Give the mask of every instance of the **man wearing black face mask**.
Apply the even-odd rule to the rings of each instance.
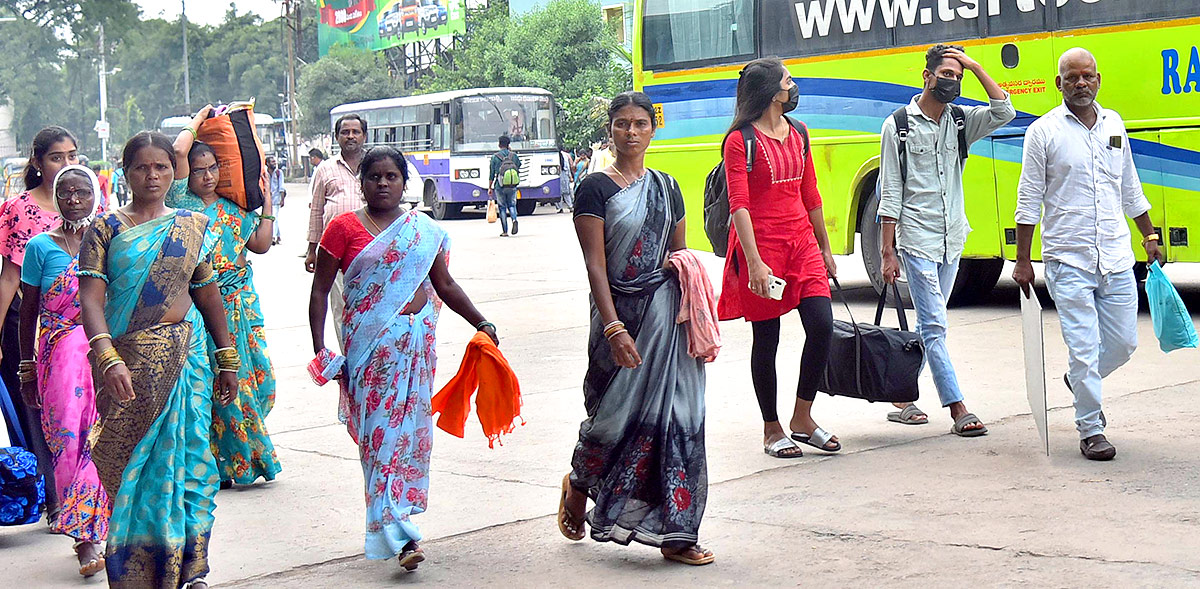
[[[885,120],[881,132],[880,203],[878,209],[882,230],[881,269],[885,283],[893,283],[898,277],[903,262],[917,317],[917,327],[926,348],[926,357],[943,407],[949,408],[954,424],[951,432],[967,438],[982,435],[988,431],[982,422],[967,410],[946,346],[947,302],[957,274],[960,257],[970,228],[965,214],[962,174],[966,156],[961,150],[1011,121],[1016,116],[1007,93],[998,86],[977,62],[966,55],[961,46],[936,45],[927,51],[923,91],[905,107]],[[966,106],[950,105],[959,95],[965,69],[972,72],[990,98],[989,106]],[[907,424],[927,424],[928,416],[910,404],[896,404],[902,411],[889,414],[889,420]],[[906,137],[901,141],[897,126],[907,127]]]

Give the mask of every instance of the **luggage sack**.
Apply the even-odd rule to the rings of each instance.
[[[256,133],[253,109],[246,108],[207,118],[196,131],[198,140],[207,144],[213,149],[220,168],[220,175],[216,189],[217,194],[233,202],[246,211],[262,208],[267,190],[263,149]]]
[[[31,452],[19,447],[0,448],[0,526],[14,526],[35,523],[41,518],[45,496],[44,478],[37,472],[37,460]]]
[[[909,330],[897,285],[892,284],[900,329],[880,326],[886,302],[887,289],[880,296],[874,324],[855,323],[836,277],[834,281],[837,296],[850,314],[850,322],[834,320],[829,360],[819,390],[832,395],[862,399],[872,402],[915,402],[919,397],[918,378],[924,363],[924,348],[920,335]]]

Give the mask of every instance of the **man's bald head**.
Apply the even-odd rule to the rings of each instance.
[[[1089,64],[1095,69],[1097,63],[1093,55],[1086,49],[1080,47],[1077,47],[1066,50],[1060,57],[1058,64],[1058,70],[1059,76],[1064,76],[1071,65],[1076,64],[1081,67],[1086,68]]]
[[[1064,102],[1069,106],[1077,108],[1090,108],[1094,102],[1100,86],[1100,75],[1097,70],[1097,63],[1093,55],[1085,49],[1079,47],[1070,49],[1063,53],[1059,60],[1059,74],[1056,80],[1056,84],[1063,96]]]

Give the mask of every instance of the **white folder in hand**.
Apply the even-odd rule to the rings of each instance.
[[[1046,455],[1049,456],[1048,429],[1043,328],[1040,303],[1031,286],[1029,297],[1020,288],[1017,293],[1021,301],[1025,374],[1027,393],[1032,415],[1038,430]]]

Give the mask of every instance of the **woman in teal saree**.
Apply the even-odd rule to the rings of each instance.
[[[138,133],[124,148],[124,160],[133,202],[98,218],[83,239],[78,260],[83,325],[89,338],[101,422],[93,434],[92,458],[114,504],[106,552],[109,587],[148,589],[206,588],[208,545],[219,475],[209,444],[214,368],[220,401],[227,405],[237,393],[238,355],[219,352],[217,366],[210,366],[202,322],[218,345],[228,350],[230,342],[224,310],[209,259],[212,246],[205,215],[167,208],[162,201],[174,175],[174,152],[170,141],[160,133]]]

